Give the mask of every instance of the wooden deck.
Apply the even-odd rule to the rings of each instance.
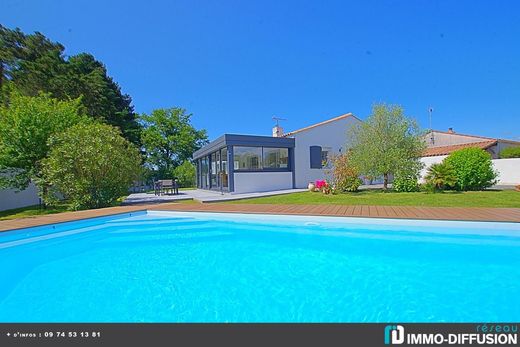
[[[167,203],[163,204],[126,206],[82,211],[70,212],[12,220],[0,221],[0,231],[57,223],[143,210],[183,211],[204,212],[211,212],[298,215],[336,216],[382,218],[394,218],[417,219],[472,221],[507,222],[515,222],[520,223],[520,208],[460,208],[392,206],[330,205],[297,205],[263,204],[195,204]]]

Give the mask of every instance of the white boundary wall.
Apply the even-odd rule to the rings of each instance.
[[[27,189],[17,192],[13,189],[6,189],[0,190],[0,211],[36,205],[39,204],[39,198],[36,186],[31,182]]]
[[[510,159],[493,159],[492,161],[494,169],[499,173],[497,184],[502,185],[520,185],[520,158],[512,158]],[[421,176],[420,180],[424,182],[424,177],[426,174],[428,167],[435,163],[439,163],[448,156],[436,156],[432,157],[424,157],[420,159],[425,165],[421,172]]]

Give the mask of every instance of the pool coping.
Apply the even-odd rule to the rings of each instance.
[[[466,221],[489,222],[507,222],[520,223],[520,208],[479,208],[445,207],[392,206],[340,205],[306,205],[264,204],[198,204],[164,203],[162,204],[121,206],[90,210],[70,212],[0,221],[0,232],[80,220],[141,211],[171,211],[261,214],[350,217],[401,219],[424,220]]]

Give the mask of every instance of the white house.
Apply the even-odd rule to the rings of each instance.
[[[234,193],[258,192],[296,188],[306,188],[310,182],[326,178],[327,172],[323,165],[331,155],[341,153],[348,144],[348,130],[362,121],[350,113],[349,113],[297,130],[286,133],[278,126],[273,128],[272,136],[260,136],[225,134],[194,153],[194,158],[197,170],[197,188]],[[455,150],[468,147],[482,148],[491,154],[495,168],[499,173],[499,183],[505,185],[520,184],[520,159],[497,159],[502,149],[511,146],[520,146],[520,142],[515,141],[455,133],[451,127],[447,132],[435,130],[424,136],[427,147],[421,160],[425,165],[421,174],[423,178],[428,167],[433,163],[439,162]],[[366,185],[380,181],[365,181]]]
[[[273,128],[273,136],[261,136],[225,134],[194,153],[194,158],[197,170],[197,187],[201,189],[208,189],[234,193],[257,192],[296,188],[306,188],[309,182],[325,178],[326,174],[323,162],[333,154],[341,153],[347,143],[347,135],[350,128],[361,120],[349,113],[301,129],[284,134],[280,127]]]

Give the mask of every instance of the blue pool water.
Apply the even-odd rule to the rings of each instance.
[[[347,218],[160,212],[142,212],[0,233],[0,322],[389,322],[493,322],[511,322],[520,320],[520,224],[496,223],[401,221]]]

